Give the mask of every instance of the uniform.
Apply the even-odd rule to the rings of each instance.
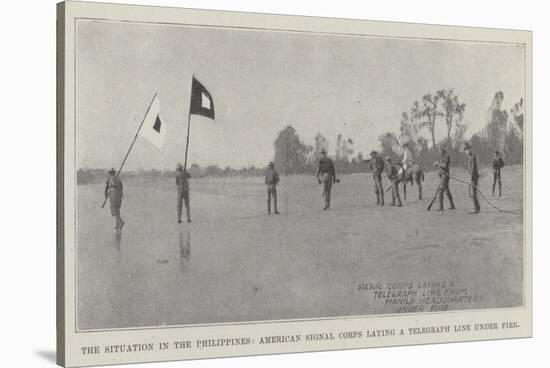
[[[332,160],[325,156],[319,160],[319,164],[317,173],[317,177],[319,181],[323,184],[323,196],[325,205],[323,209],[326,210],[330,208],[331,196],[331,192],[332,184],[336,181],[336,177],[334,164]]]
[[[494,196],[495,192],[495,187],[498,182],[499,198],[502,194],[501,173],[501,169],[504,165],[504,162],[500,155],[496,154],[493,158],[492,160],[493,178],[492,193]]]
[[[182,205],[184,202],[186,210],[187,222],[191,222],[190,213],[189,180],[187,180],[191,178],[190,174],[186,171],[178,168],[176,172],[177,199],[177,217],[178,223],[181,223]]]
[[[449,186],[450,174],[450,157],[446,152],[442,152],[441,159],[435,164],[439,169],[440,184],[438,191],[438,198],[439,206],[437,210],[444,210],[443,200],[443,196],[445,193],[447,197],[450,204],[450,209],[455,209],[455,207],[452,196],[450,192]]]
[[[109,199],[111,215],[115,217],[116,219],[115,229],[121,229],[124,224],[120,214],[120,210],[122,202],[123,194],[123,186],[119,176],[114,174],[114,169],[110,174],[106,181],[104,195],[105,193],[105,198]]]
[[[391,181],[392,195],[392,199],[391,206],[395,206],[397,200],[397,206],[400,207],[403,205],[400,199],[398,187],[399,179],[399,169],[398,165],[393,164],[389,161],[388,161],[385,169],[387,177]]]
[[[471,182],[469,190],[469,193],[472,199],[474,206],[474,213],[478,213],[480,210],[480,205],[477,196],[478,189],[477,188],[479,181],[479,174],[478,170],[477,161],[475,154],[471,152],[469,154],[467,166],[470,177]]]
[[[374,186],[374,192],[377,198],[376,204],[383,206],[384,204],[384,190],[382,184],[382,180],[381,176],[384,169],[384,163],[383,159],[375,155],[369,162],[370,169],[372,170]]]
[[[265,172],[265,183],[267,187],[267,206],[268,214],[271,214],[271,198],[273,198],[274,210],[274,214],[279,214],[277,207],[277,189],[276,187],[279,182],[279,176],[277,172],[271,164]]]

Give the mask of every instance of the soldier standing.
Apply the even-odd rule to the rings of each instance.
[[[377,199],[376,205],[384,206],[384,190],[382,184],[382,180],[381,176],[384,169],[384,161],[378,155],[377,151],[371,151],[370,156],[371,158],[369,164],[371,170],[373,174],[374,187],[374,191],[376,195]]]
[[[189,180],[191,177],[187,170],[184,170],[181,164],[178,163],[176,169],[176,175],[177,197],[177,222],[181,224],[182,206],[183,201],[186,209],[187,223],[191,223],[190,212],[190,208],[189,185]]]
[[[397,165],[392,164],[391,157],[387,156],[386,159],[386,167],[385,167],[387,178],[391,181],[392,195],[392,201],[390,206],[395,206],[397,201],[397,207],[402,207],[402,203],[400,199],[398,187],[399,179],[399,169]]]
[[[504,165],[504,162],[498,150],[495,150],[493,159],[492,160],[493,177],[492,194],[494,197],[495,193],[495,187],[498,181],[498,186],[499,196],[500,198],[502,194],[501,175],[501,169]]]
[[[454,210],[455,208],[452,196],[449,189],[450,171],[450,158],[447,153],[445,148],[441,147],[440,149],[441,155],[440,159],[434,163],[434,166],[438,167],[439,169],[440,184],[437,193],[438,197],[439,207],[435,210],[442,211],[444,210],[443,201],[443,195],[446,194],[450,205],[449,209]]]
[[[271,213],[271,199],[273,196],[274,210],[274,214],[279,214],[277,207],[277,190],[276,186],[278,185],[279,181],[279,176],[276,170],[275,171],[275,166],[273,162],[269,162],[265,175],[265,183],[267,187],[267,205],[268,215],[272,214]]]
[[[480,205],[477,196],[479,179],[479,175],[476,156],[473,152],[472,147],[467,143],[464,144],[464,150],[468,156],[467,168],[470,175],[470,182],[469,193],[472,199],[474,206],[474,211],[470,212],[470,214],[476,214],[480,212]]]
[[[319,184],[323,184],[323,190],[324,206],[323,210],[328,210],[330,207],[331,196],[331,192],[332,184],[336,182],[335,168],[332,160],[327,157],[327,153],[325,149],[322,149],[320,153],[321,153],[321,157],[319,163],[317,174],[317,179]]]
[[[109,198],[111,214],[115,219],[115,223],[114,230],[121,230],[125,223],[122,219],[120,214],[120,210],[122,202],[123,194],[123,186],[121,181],[114,168],[113,168],[108,171],[108,176],[106,180],[104,195],[105,195],[105,199]]]

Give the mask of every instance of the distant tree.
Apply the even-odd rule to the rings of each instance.
[[[455,148],[458,148],[462,146],[465,141],[465,134],[467,129],[467,125],[463,124],[460,124],[460,125],[456,127],[453,133],[452,142]]]
[[[217,165],[210,165],[206,167],[204,171],[204,175],[207,176],[215,177],[220,176],[224,173],[223,172]]]
[[[335,160],[343,162],[349,162],[349,159],[353,153],[353,140],[350,138],[344,138],[343,134],[338,134],[337,139],[335,154]]]
[[[436,147],[436,136],[435,131],[437,118],[444,115],[440,110],[440,100],[442,91],[438,91],[434,94],[428,93],[422,97],[422,102],[415,101],[411,109],[412,118],[419,122],[419,128],[426,128],[430,134],[432,143],[432,147]]]
[[[328,151],[329,145],[327,140],[322,134],[318,132],[315,136],[314,139],[313,153],[315,157],[316,161],[320,156],[320,153],[323,149]]]
[[[487,142],[493,149],[500,148],[504,143],[505,136],[507,131],[508,113],[502,107],[504,96],[503,92],[499,91],[495,95],[488,111],[488,122],[483,131],[483,135]]]
[[[523,141],[520,132],[515,128],[511,128],[506,135],[504,145],[504,153],[507,164],[523,164]]]
[[[380,154],[384,159],[387,155],[393,159],[397,159],[398,156],[395,150],[398,145],[398,141],[396,135],[390,132],[388,132],[378,137],[381,148]]]
[[[303,143],[293,127],[289,125],[282,130],[278,135],[274,143],[275,153],[274,163],[283,174],[291,174],[300,173],[306,171],[307,156],[313,149],[313,147],[308,146]]]
[[[487,139],[480,135],[481,134],[475,133],[470,139],[470,144],[476,154],[477,160],[479,164],[485,166],[490,164],[492,157],[494,149],[491,145],[488,144]]]
[[[194,163],[193,163],[188,170],[188,171],[192,178],[193,177],[198,178],[196,177],[201,177],[204,175],[201,168],[198,164]]]
[[[452,136],[452,130],[454,126],[458,129],[461,129],[465,110],[466,108],[466,103],[460,103],[457,95],[455,94],[453,88],[448,90],[442,90],[438,92],[439,96],[442,101],[443,114],[447,128],[447,140],[451,140]]]
[[[523,134],[524,112],[523,102],[523,98],[521,98],[519,102],[515,103],[511,110],[510,109],[510,113],[521,134]]]
[[[418,137],[418,125],[414,123],[414,119],[412,118],[412,114],[410,115],[406,112],[401,113],[400,128],[400,134],[402,142],[406,141],[410,142],[414,144]]]
[[[352,139],[350,138],[348,138],[344,141],[343,146],[343,155],[345,160],[348,161],[351,156],[352,156],[354,152],[353,145],[354,143]]]

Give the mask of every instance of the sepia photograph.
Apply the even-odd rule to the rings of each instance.
[[[79,330],[332,317],[471,309],[521,307],[524,301],[523,232],[524,146],[525,48],[522,44],[358,36],[80,19],[76,21],[76,94],[77,238],[76,251],[77,321]]]
[[[57,328],[58,364],[79,366],[350,349],[372,347],[530,337],[532,333],[532,213],[531,33],[527,31],[215,11],[66,1],[58,5],[57,119]]]

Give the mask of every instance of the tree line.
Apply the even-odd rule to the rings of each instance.
[[[464,166],[466,159],[461,148],[466,141],[465,134],[468,127],[464,119],[467,108],[453,89],[445,89],[426,94],[412,104],[409,110],[401,113],[399,132],[386,132],[378,137],[379,147],[373,147],[384,157],[388,156],[395,160],[402,159],[402,145],[407,141],[415,162],[422,166],[425,171],[432,170],[432,163],[440,156],[439,147],[444,146],[455,164]],[[366,171],[365,159],[369,158],[367,153],[355,152],[353,138],[338,133],[334,149],[330,150],[328,139],[319,132],[313,138],[313,144],[309,145],[303,141],[292,126],[288,125],[279,132],[274,142],[274,162],[279,172],[284,175],[303,174],[315,174],[322,149],[330,153],[339,173],[358,173]],[[523,98],[505,109],[503,92],[497,91],[494,96],[491,104],[488,108],[485,126],[468,140],[476,153],[479,165],[490,166],[494,150],[498,149],[502,154],[507,164],[523,164],[523,124],[524,114]],[[190,175],[195,178],[200,177],[252,176],[263,175],[268,165],[260,167],[253,166],[238,168],[227,167],[222,168],[217,165],[201,166],[194,162],[189,168]],[[105,179],[105,169],[88,169],[82,168],[77,171],[77,184],[84,184]],[[139,169],[124,173],[125,176],[148,177],[175,177],[175,170]],[[443,138],[437,140],[439,129],[443,129]]]
[[[440,156],[440,147],[444,146],[455,164],[465,165],[466,158],[462,151],[463,144],[467,141],[471,144],[477,156],[479,165],[490,166],[495,149],[499,150],[508,164],[523,164],[523,98],[507,109],[504,105],[504,94],[500,91],[496,92],[487,111],[486,123],[482,130],[473,134],[468,141],[465,137],[468,127],[464,119],[467,108],[453,89],[443,89],[424,95],[412,104],[409,110],[401,113],[399,132],[386,132],[378,137],[379,147],[373,147],[383,157],[390,156],[394,161],[402,158],[403,144],[408,142],[408,147],[413,154],[414,161],[428,171],[432,169],[432,165]],[[275,141],[275,164],[283,174],[315,173],[321,149],[329,150],[328,140],[320,133],[315,134],[313,146],[303,143],[293,127],[288,125],[280,132]],[[354,173],[366,171],[365,158],[362,152],[355,154],[352,139],[338,134],[334,151],[329,152],[332,156],[338,171],[342,173]],[[443,129],[443,135],[439,134],[439,129]]]

